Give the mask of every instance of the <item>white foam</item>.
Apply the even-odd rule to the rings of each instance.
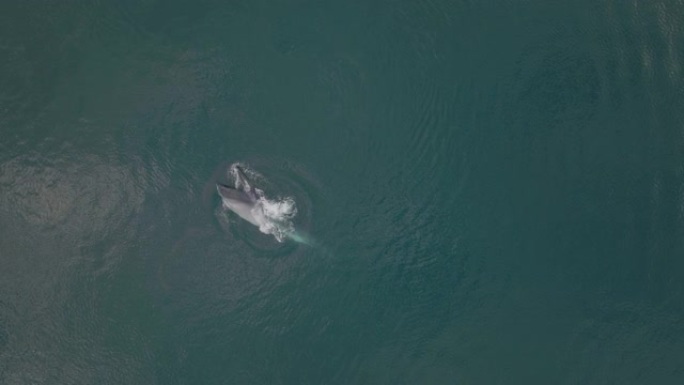
[[[293,220],[297,213],[295,201],[290,197],[277,200],[270,200],[265,197],[261,197],[252,209],[252,215],[256,220],[262,233],[273,235],[279,242],[283,242],[288,236],[294,232],[294,227]]]

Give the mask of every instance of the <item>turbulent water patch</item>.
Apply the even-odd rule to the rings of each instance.
[[[243,191],[255,201],[246,214],[240,214],[240,216],[249,215],[248,221],[257,226],[261,234],[273,236],[280,243],[284,243],[288,238],[298,243],[305,243],[306,238],[295,230],[295,221],[299,211],[295,196],[286,192],[276,193],[273,185],[261,174],[243,163],[234,163],[228,169],[228,176],[236,190]],[[224,199],[218,216],[225,226],[230,227],[229,203]],[[234,227],[240,227],[249,222],[240,220],[236,222]],[[243,236],[258,239],[252,235],[247,236],[248,232],[243,232]],[[270,197],[265,191],[269,191]]]

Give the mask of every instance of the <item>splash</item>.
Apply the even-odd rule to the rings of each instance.
[[[259,225],[259,230],[265,234],[272,234],[280,243],[289,237],[289,235],[294,233],[294,227],[293,220],[297,212],[296,206],[294,200],[290,198],[286,198],[279,200],[270,200],[262,195],[252,210],[252,214]]]

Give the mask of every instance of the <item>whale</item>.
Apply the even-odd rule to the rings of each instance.
[[[217,184],[217,189],[222,201],[224,207],[230,210],[248,222],[256,226],[260,226],[260,223],[254,215],[253,211],[257,203],[258,199],[255,199],[254,194],[250,194],[244,191],[221,184]]]
[[[257,193],[249,184],[243,172],[239,166],[234,166],[230,169],[235,177],[235,187],[231,187],[217,182],[217,191],[222,200],[223,206],[236,214],[240,217],[252,224],[258,227],[262,224],[260,220],[255,217],[255,209],[260,198]]]
[[[249,223],[259,228],[261,232],[274,235],[280,243],[286,238],[302,244],[313,246],[314,242],[308,235],[294,228],[291,221],[297,211],[293,200],[279,201],[269,201],[262,190],[251,186],[240,165],[234,165],[229,169],[234,181],[234,187],[217,182],[216,187],[224,208],[231,211]]]

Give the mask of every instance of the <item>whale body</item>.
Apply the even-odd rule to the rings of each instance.
[[[222,200],[223,207],[233,212],[246,221],[259,228],[262,233],[274,235],[279,242],[283,242],[287,238],[302,244],[312,245],[310,238],[304,234],[295,231],[292,221],[297,212],[293,199],[288,198],[274,201],[268,200],[260,189],[252,187],[246,177],[240,165],[233,165],[230,170],[235,182],[235,187],[217,183],[217,190]]]
[[[226,208],[232,211],[255,226],[261,226],[254,215],[253,211],[259,199],[253,194],[248,193],[244,191],[221,184],[217,184],[217,190],[222,199],[223,205]]]
[[[222,184],[217,184],[217,189],[222,201],[224,207],[236,213],[237,215],[258,227],[262,224],[255,216],[254,210],[259,201],[259,197],[250,185],[240,167],[236,165],[231,167],[231,172],[235,178],[235,188]]]

